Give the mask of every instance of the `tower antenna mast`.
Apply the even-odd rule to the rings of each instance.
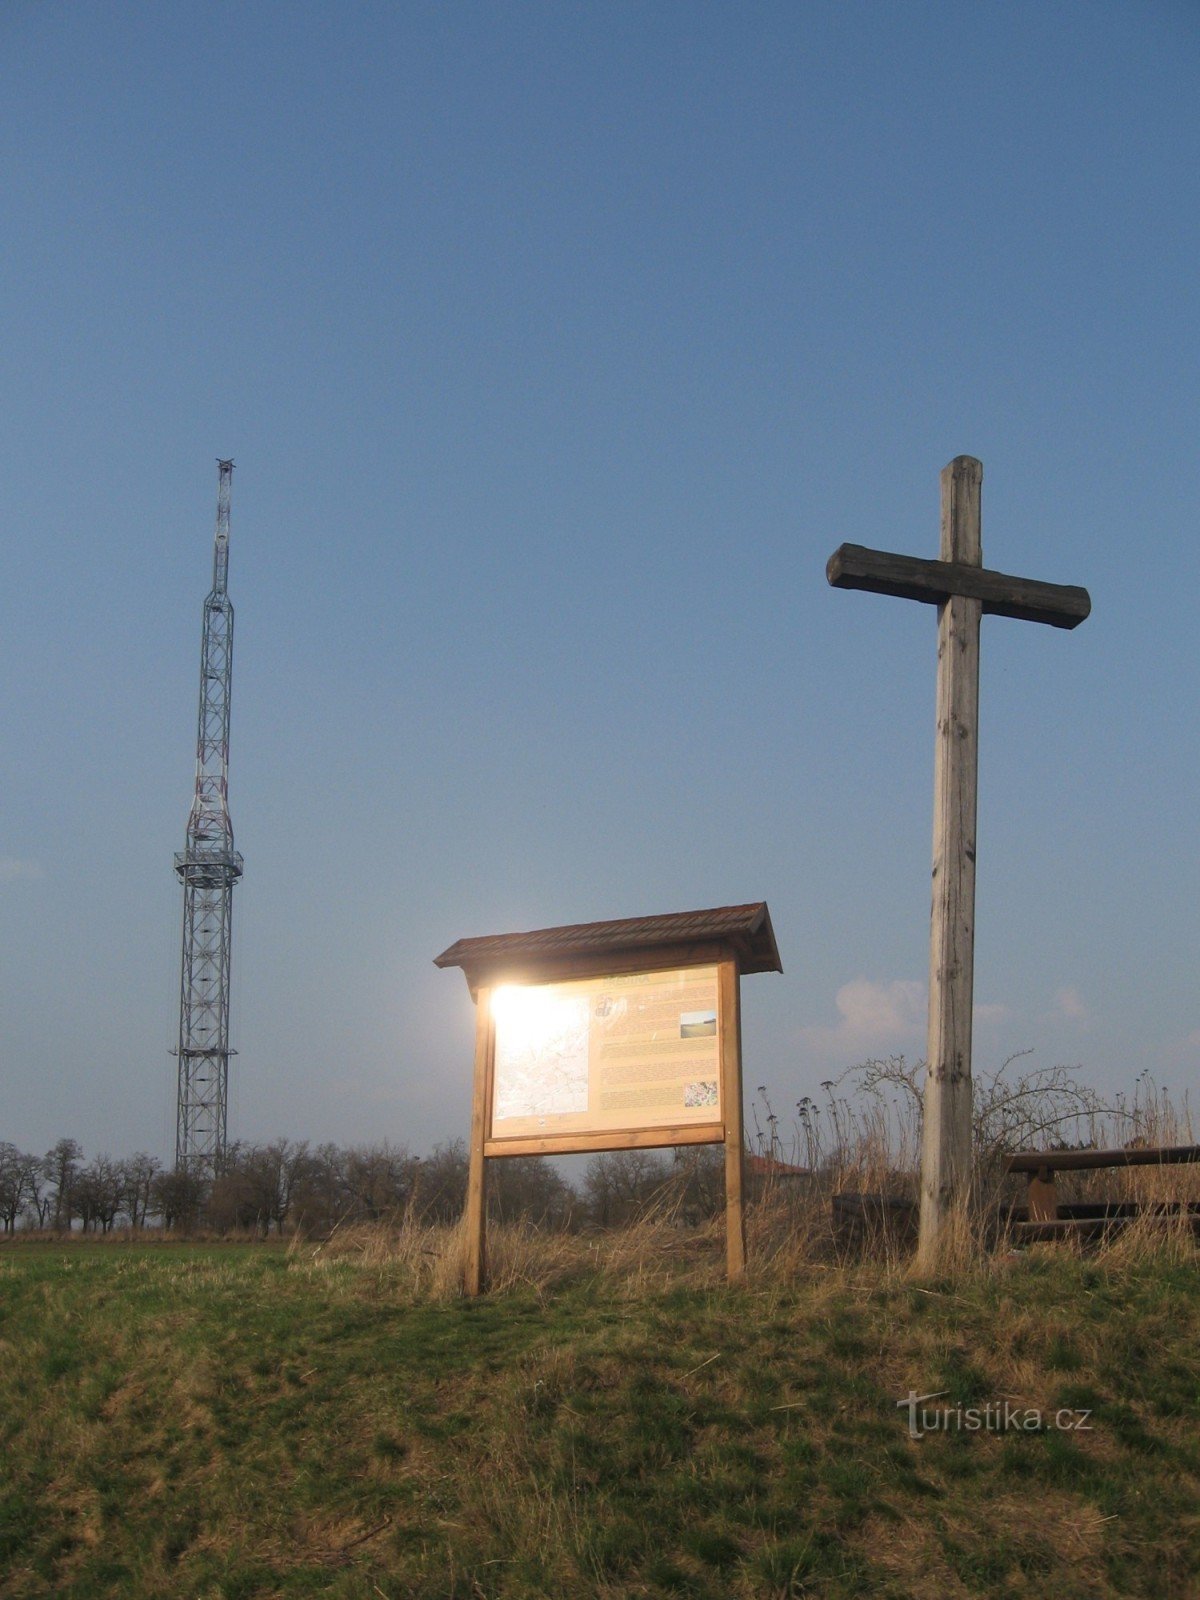
[[[200,1177],[215,1177],[223,1168],[226,1146],[229,1040],[232,910],[232,892],[243,871],[243,857],[236,851],[228,805],[228,764],[234,611],[227,592],[232,460],[220,460],[212,588],[204,602],[195,791],[187,826],[185,850],[174,855],[174,866],[184,890],[179,1026],[176,1167]]]

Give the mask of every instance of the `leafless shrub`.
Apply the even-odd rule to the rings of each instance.
[[[896,1055],[866,1060],[822,1085],[822,1099],[805,1096],[798,1102],[789,1128],[776,1115],[763,1085],[751,1103],[752,1144],[760,1158],[777,1170],[784,1163],[807,1173],[807,1182],[791,1185],[786,1209],[794,1240],[777,1248],[818,1258],[850,1250],[901,1257],[914,1237],[919,1184],[925,1063]],[[1006,1180],[1004,1157],[1014,1149],[1054,1149],[1095,1144],[1098,1130],[1121,1110],[1120,1103],[1103,1100],[1071,1067],[1028,1065],[1029,1051],[1012,1055],[992,1071],[975,1076],[973,1130],[974,1183],[971,1204],[962,1221],[959,1255],[995,1238],[1001,1205],[1017,1194],[1011,1179]],[[765,1196],[779,1212],[779,1183]]]

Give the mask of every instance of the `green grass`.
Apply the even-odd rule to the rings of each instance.
[[[589,1269],[473,1302],[415,1292],[408,1265],[383,1253],[335,1258],[274,1247],[71,1243],[19,1243],[0,1249],[0,1594],[6,1597],[319,1596],[490,1600],[490,1596],[763,1596],[1186,1595],[1200,1588],[1200,1269],[1180,1250],[1088,1262],[1048,1251],[925,1287],[881,1267],[809,1267],[734,1291],[682,1269],[677,1281]],[[898,1397],[946,1389],[946,1406],[1008,1398],[1024,1407],[1090,1409],[1091,1432],[908,1434]]]

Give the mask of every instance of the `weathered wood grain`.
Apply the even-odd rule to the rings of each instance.
[[[571,1133],[544,1135],[526,1135],[485,1140],[484,1153],[487,1158],[514,1156],[578,1153],[597,1153],[616,1150],[666,1148],[692,1144],[724,1143],[725,1132],[724,1123],[708,1124],[683,1124],[650,1129],[608,1130],[592,1133]]]
[[[938,636],[929,1003],[918,1263],[933,1268],[949,1221],[966,1204],[971,1171],[973,953],[975,890],[980,600],[955,593],[939,609]],[[961,567],[981,564],[981,464],[972,458],[959,456],[941,474],[941,557]]]
[[[476,1030],[473,1103],[470,1140],[468,1184],[465,1210],[466,1232],[466,1255],[464,1273],[464,1292],[471,1297],[482,1293],[486,1279],[486,1176],[485,1143],[491,1120],[493,1035],[490,987],[480,986],[476,998]]]
[[[741,1057],[740,982],[738,966],[734,960],[726,959],[720,963],[718,971],[718,1001],[721,1042],[720,1054],[722,1079],[721,1094],[725,1134],[726,1224],[727,1279],[733,1283],[744,1277],[746,1256],[744,1207],[744,1142]]]
[[[1008,1157],[1004,1166],[1008,1172],[1036,1173],[1044,1171],[1090,1170],[1131,1166],[1200,1163],[1200,1145],[1184,1145],[1103,1150],[1075,1150],[1044,1152],[1019,1152]]]
[[[827,580],[834,587],[898,596],[937,605],[956,595],[980,601],[983,613],[1033,621],[1072,630],[1090,615],[1091,599],[1085,588],[1016,577],[957,559],[927,560],[845,543],[828,559]]]
[[[978,745],[979,619],[987,613],[1071,629],[1090,615],[1090,596],[1082,587],[1051,584],[985,569],[982,564],[981,521],[982,464],[973,457],[959,456],[941,474],[941,534],[939,560],[931,561],[844,543],[830,558],[825,573],[831,586],[899,596],[939,606],[929,1004],[918,1263],[927,1270],[937,1266],[953,1215],[965,1211],[971,1180],[971,1063]]]

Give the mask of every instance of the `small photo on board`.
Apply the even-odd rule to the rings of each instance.
[[[680,1037],[686,1039],[716,1035],[716,1010],[702,1010],[682,1013],[680,1019]]]
[[[684,1107],[716,1107],[718,1101],[718,1087],[716,1081],[698,1081],[684,1084]]]

